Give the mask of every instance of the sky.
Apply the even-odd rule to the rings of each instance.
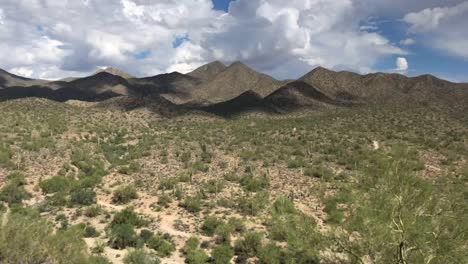
[[[241,61],[258,71],[269,74],[278,79],[297,78],[319,66],[335,70],[348,70],[364,74],[374,72],[394,72],[411,76],[430,74],[453,81],[468,83],[468,1],[451,0],[202,0],[0,0],[0,68],[25,77],[47,79],[58,79],[71,76],[79,77],[91,74],[99,68],[110,67],[118,68],[136,76],[148,76],[175,71],[186,73],[204,64],[217,60],[227,64],[237,61]]]

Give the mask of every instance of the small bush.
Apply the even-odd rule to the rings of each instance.
[[[142,249],[135,249],[137,250],[132,250],[128,252],[126,256],[124,257],[123,262],[125,264],[159,264],[160,262],[159,258],[158,257],[151,254]]]
[[[73,181],[70,178],[62,176],[56,176],[51,178],[44,180],[39,183],[39,187],[40,187],[43,193],[47,194],[59,192],[67,192],[72,186]]]
[[[259,233],[254,232],[250,232],[245,235],[243,239],[238,239],[240,240],[236,241],[234,249],[236,254],[240,260],[245,260],[251,257],[253,257],[257,256],[261,249],[262,245],[262,235]]]
[[[167,257],[171,255],[174,250],[175,252],[175,246],[171,243],[173,242],[168,241],[159,235],[155,235],[149,239],[146,244],[150,248],[156,250],[158,255],[161,257]]]
[[[126,186],[121,186],[116,189],[113,193],[112,202],[118,204],[125,204],[129,202],[134,199],[138,198],[137,192],[134,186],[128,185],[124,185]]]
[[[160,196],[159,197],[157,203],[159,206],[166,207],[166,208],[170,206],[169,205],[172,201],[171,197],[167,195],[162,195]]]
[[[11,180],[1,189],[0,190],[0,201],[4,201],[10,205],[16,204],[20,204],[25,200],[30,198],[32,196],[25,189],[23,185],[20,181],[16,180]]]
[[[92,226],[86,226],[84,230],[83,237],[89,238],[92,237],[97,237],[99,236],[99,232]]]
[[[155,234],[151,231],[146,229],[142,229],[140,233],[140,237],[145,243],[151,239],[154,235]]]
[[[254,177],[254,176],[249,174],[249,175],[243,177],[240,182],[241,186],[247,191],[252,192],[257,192],[269,187],[269,180],[266,176],[258,177]]]
[[[70,200],[72,204],[85,205],[90,205],[95,203],[96,199],[96,194],[93,190],[88,188],[83,188],[85,189],[78,189],[73,191],[70,196]]]
[[[214,216],[210,216],[206,217],[201,227],[201,232],[205,235],[209,236],[213,236],[214,235],[217,228],[224,223],[223,221]]]
[[[102,212],[102,208],[96,205],[95,206],[91,206],[87,207],[84,211],[84,214],[86,217],[93,218],[101,214]]]
[[[129,246],[134,247],[137,243],[137,239],[136,234],[132,225],[128,224],[116,224],[111,227],[108,232],[109,242],[110,247],[114,248],[115,249],[123,249]]]
[[[185,198],[181,205],[184,208],[189,212],[194,213],[196,213],[200,211],[202,206],[202,202],[200,198],[196,197],[189,197]]]
[[[214,248],[211,254],[212,261],[211,262],[215,264],[229,264],[231,260],[234,256],[234,252],[230,245],[224,244],[223,244]]]

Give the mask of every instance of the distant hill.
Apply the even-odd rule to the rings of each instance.
[[[192,96],[193,100],[205,102],[205,104],[209,104],[218,103],[232,99],[250,90],[258,94],[262,97],[264,97],[273,92],[281,86],[282,83],[267,75],[259,73],[239,62],[235,62],[208,81],[200,83],[193,91]]]
[[[216,61],[202,66],[187,74],[175,72],[142,78],[136,78],[124,72],[111,68],[104,69],[91,76],[80,78],[70,78],[59,81],[49,81],[29,79],[0,70],[0,100],[30,97],[41,97],[59,101],[73,100],[94,101],[101,101],[124,96],[127,105],[157,105],[158,112],[175,112],[189,109],[229,115],[253,110],[284,112],[305,108],[314,109],[325,109],[329,107],[346,107],[371,104],[387,104],[412,103],[425,104],[432,107],[440,107],[461,112],[468,111],[468,84],[448,82],[429,75],[424,75],[410,78],[400,74],[382,73],[374,73],[365,75],[344,71],[338,72],[319,67],[306,74],[297,80],[279,81],[265,74],[259,73],[242,63],[236,62],[228,66]],[[121,98],[111,103],[123,102]]]
[[[123,77],[121,78],[128,79],[135,78],[135,77],[121,70],[110,67],[108,67],[106,68],[97,70],[95,73],[96,74],[103,72],[108,73],[113,75]]]

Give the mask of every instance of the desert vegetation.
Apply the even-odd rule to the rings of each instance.
[[[466,187],[468,176],[468,120],[446,111],[428,111],[425,106],[411,105],[400,107],[385,105],[349,108],[323,112],[295,113],[280,115],[253,115],[227,119],[205,114],[192,114],[171,118],[140,110],[126,112],[95,107],[81,107],[32,98],[0,102],[1,120],[0,131],[0,263],[268,263],[466,263],[468,234]]]

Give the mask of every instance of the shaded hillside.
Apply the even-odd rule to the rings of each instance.
[[[342,105],[340,106],[351,105],[346,100],[342,99],[341,100],[333,99],[318,90],[311,85],[302,81],[294,81],[280,88],[268,96],[264,99],[264,103],[269,105],[274,108],[281,111],[290,110],[307,107],[317,107],[328,104],[333,105]]]
[[[205,83],[202,83],[196,87],[192,94],[193,100],[205,102],[209,104],[223,102],[234,98],[249,90],[253,91],[263,97],[264,97],[271,93],[280,87],[281,83],[278,81],[267,75],[256,72],[247,66],[239,62],[236,62],[217,75],[211,80]]]
[[[0,89],[8,87],[13,87],[13,86],[17,87],[21,87],[37,85],[38,85],[46,83],[48,82],[44,80],[39,80],[31,79],[15,75],[4,70],[0,69]]]
[[[252,111],[270,111],[269,107],[266,105],[261,96],[254,92],[249,90],[234,98],[227,101],[214,104],[207,106],[200,107],[199,109],[208,112],[223,116],[231,116],[242,113]]]

